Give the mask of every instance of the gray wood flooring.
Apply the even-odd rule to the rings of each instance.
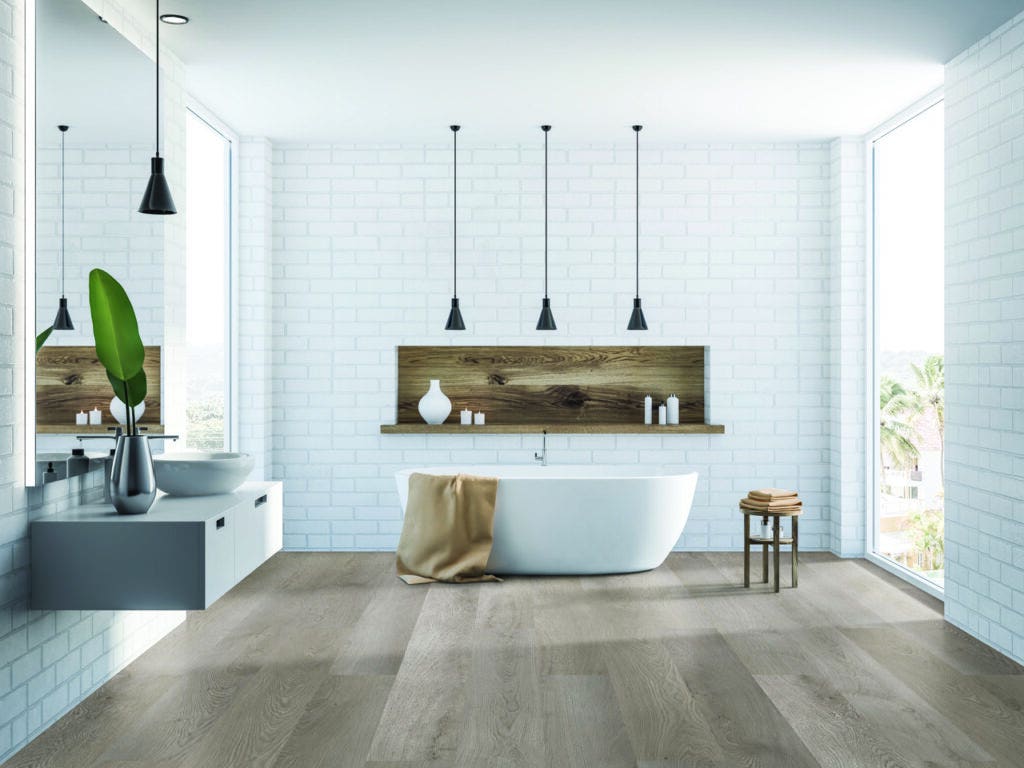
[[[741,554],[674,553],[663,567],[644,574],[578,578],[514,578],[499,584],[407,586],[394,577],[393,555],[372,553],[280,553],[206,612],[192,613],[185,623],[29,745],[6,765],[81,768],[425,768],[485,768],[752,767],[1024,766],[1024,669],[943,622],[940,604],[864,561],[842,560],[823,554],[802,554],[800,587],[772,594],[766,584],[743,590]]]

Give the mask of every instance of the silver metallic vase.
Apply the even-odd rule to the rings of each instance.
[[[120,435],[117,440],[109,481],[110,500],[119,514],[144,514],[149,510],[155,499],[157,490],[152,455],[147,435]]]

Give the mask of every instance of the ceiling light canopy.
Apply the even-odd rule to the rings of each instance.
[[[179,14],[174,13],[160,14],[160,21],[167,24],[181,26],[189,23],[189,17]]]

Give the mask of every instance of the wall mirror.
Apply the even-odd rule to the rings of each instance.
[[[108,271],[129,290],[147,350],[147,372],[150,392],[139,420],[152,433],[162,432],[161,375],[160,355],[164,333],[164,217],[137,213],[147,181],[154,136],[154,66],[152,60],[80,0],[35,0],[35,312],[33,333],[38,334],[53,326],[63,303],[73,329],[54,329],[35,353],[35,421],[26,425],[26,432],[35,435],[36,484],[82,472],[108,452],[113,443],[99,437],[114,434],[118,421],[110,386],[95,356],[88,292],[88,274],[96,266]],[[71,461],[73,448],[85,448],[88,456]],[[96,439],[78,440],[80,434]]]

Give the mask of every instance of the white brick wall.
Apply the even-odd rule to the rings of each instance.
[[[136,212],[148,179],[145,172],[152,154],[152,145],[92,145],[67,142],[65,156],[65,287],[75,331],[52,334],[49,345],[92,345],[93,337],[88,298],[88,273],[99,265],[123,283],[132,300],[140,325],[140,332],[145,344],[162,345],[164,318],[163,275],[164,228],[162,219]],[[37,287],[36,330],[41,330],[53,323],[60,294],[59,252],[59,175],[60,145],[39,147],[37,169]]]
[[[995,647],[1024,663],[1024,116],[1024,13],[987,36],[947,65],[945,97],[946,179],[946,618]]]
[[[238,400],[240,450],[251,453],[255,458],[253,477],[269,477],[272,463],[271,444],[272,425],[271,402],[271,298],[270,289],[272,244],[271,240],[272,154],[270,142],[264,138],[242,138],[238,146],[239,202],[238,312],[239,330]]]
[[[829,548],[830,419],[830,149],[827,143],[772,145],[692,145],[641,149],[641,293],[651,330],[642,336],[625,332],[633,292],[634,158],[631,144],[568,148],[552,142],[550,214],[551,297],[559,331],[548,335],[534,331],[542,290],[542,146],[475,146],[468,132],[460,150],[460,296],[469,331],[456,335],[442,331],[451,295],[451,146],[283,146],[274,148],[273,299],[273,472],[286,481],[286,546],[293,549],[393,548],[401,526],[392,472],[415,464],[529,463],[540,442],[536,436],[380,436],[379,424],[394,421],[396,344],[697,344],[710,346],[711,420],[727,425],[726,436],[554,436],[548,442],[552,462],[639,463],[701,473],[697,496],[680,547],[724,549],[742,545],[736,501],[752,487],[768,484],[797,487],[807,502],[801,541],[807,549]]]
[[[28,610],[29,560],[28,531],[30,520],[96,496],[98,475],[51,484],[41,489],[26,489],[22,484],[24,462],[21,418],[24,408],[22,340],[25,323],[35,319],[24,317],[22,259],[24,244],[22,190],[24,82],[24,3],[0,0],[0,145],[0,164],[11,172],[0,177],[0,763],[185,618],[182,612],[44,612]],[[170,111],[169,124],[183,137],[183,93],[180,64],[173,68],[180,109]],[[119,29],[131,19],[110,0],[103,1],[103,15]],[[137,170],[143,178],[148,169],[147,159]],[[176,222],[163,231],[183,228],[183,222]],[[183,159],[183,138],[179,155]]]
[[[863,556],[866,548],[866,480],[865,469],[867,433],[865,420],[867,251],[866,246],[866,173],[864,140],[860,138],[841,138],[831,142],[831,215],[830,314],[831,354],[830,448],[831,458],[831,549],[842,556]]]

